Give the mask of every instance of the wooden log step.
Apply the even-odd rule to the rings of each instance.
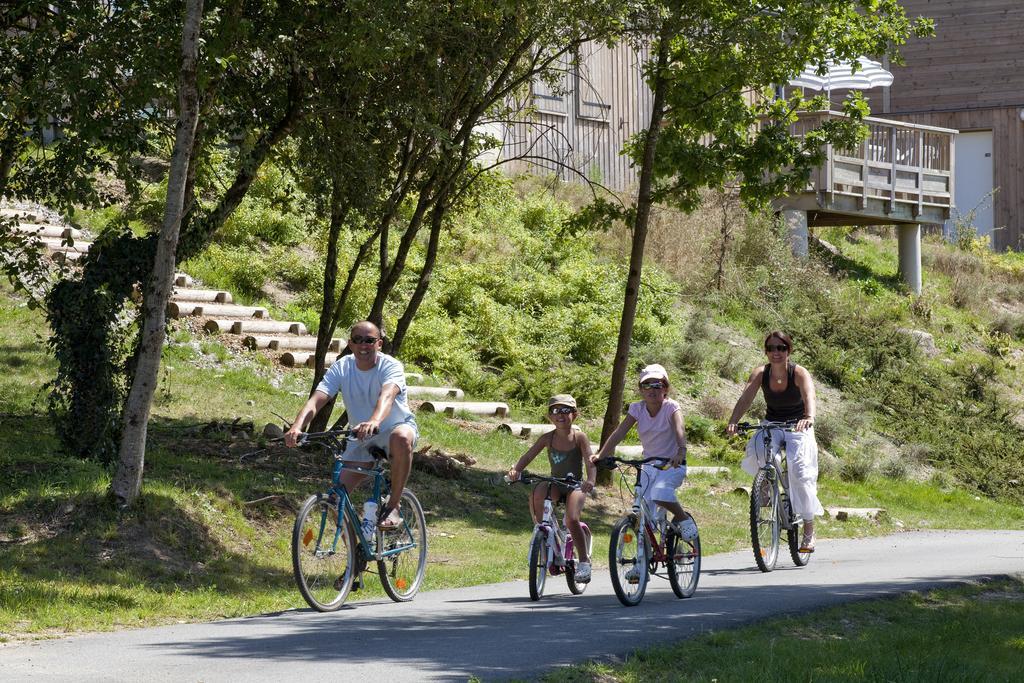
[[[504,422],[497,426],[497,431],[504,431],[520,437],[524,437],[537,436],[554,430],[554,425],[549,423],[545,424],[517,423]],[[572,425],[575,430],[581,429],[576,425]]]
[[[408,396],[417,398],[424,397],[444,399],[450,399],[460,401],[464,399],[464,392],[460,389],[452,387],[435,387],[412,385],[407,386]]]
[[[310,335],[300,335],[298,336],[274,337],[269,337],[270,341],[269,348],[276,350],[295,350],[315,352],[317,343],[317,337]],[[342,340],[335,338],[330,341],[328,348],[328,352],[340,353]]]
[[[91,246],[91,242],[83,241],[75,241],[70,245],[64,244],[62,238],[50,238],[44,237],[40,240],[49,253],[62,252],[71,252],[86,253]]]
[[[267,319],[262,319],[258,320],[238,320],[234,322],[230,332],[237,334],[292,334],[301,335],[308,334],[304,324],[300,322],[275,321]]]
[[[289,351],[282,354],[280,358],[280,362],[287,367],[304,367],[313,368],[315,365],[315,353],[300,351]],[[325,367],[329,367],[337,360],[337,354],[329,353],[325,359]]]
[[[287,367],[304,367],[308,359],[312,357],[313,354],[299,351],[291,351],[283,353],[280,357],[281,364]]]
[[[426,401],[421,404],[419,410],[426,412],[444,413],[450,416],[461,411],[476,415],[505,417],[510,410],[507,404],[502,402],[477,402],[443,401]]]
[[[242,319],[247,318],[254,318],[265,319],[269,317],[269,313],[266,308],[257,306],[245,306],[234,304],[201,303],[198,307],[202,310],[198,315],[214,317],[223,317],[221,316],[233,317]],[[188,306],[190,302],[181,302]]]
[[[76,241],[83,239],[83,233],[79,230],[69,227],[45,224],[27,223],[22,223],[15,226],[15,230],[36,235],[42,238],[52,238],[61,239],[68,237]]]
[[[184,273],[176,273],[174,276],[174,285],[182,287],[190,287],[194,285],[194,281],[191,277]]]
[[[0,208],[0,216],[7,218],[12,218],[21,221],[32,223],[38,223],[43,221],[43,218],[38,214],[27,210],[7,208]]]
[[[273,338],[264,336],[256,336],[250,335],[244,337],[242,343],[247,348],[256,350],[259,349],[271,349],[270,345]]]
[[[619,444],[615,450],[615,455],[620,457],[629,458],[640,458],[643,454],[641,445],[629,445]],[[597,453],[599,449],[599,444],[595,442],[591,442],[591,449],[592,453]]]
[[[856,508],[834,507],[825,507],[826,515],[840,521],[845,521],[853,517],[858,517],[872,520],[876,520],[888,513],[883,508]]]
[[[317,338],[312,336],[297,336],[281,337],[248,335],[243,340],[243,345],[248,348],[259,349],[302,351],[311,353],[315,353]],[[328,349],[328,353],[338,353],[340,349],[340,339],[333,339]]]
[[[220,333],[224,334],[233,332],[233,326],[240,322],[235,320],[214,319],[210,319],[204,325],[204,329],[210,333]]]
[[[239,317],[245,317],[264,318],[269,314],[264,307],[250,307],[231,304],[212,304],[184,301],[169,301],[168,306],[168,316],[175,319],[190,316],[216,316],[229,315]]]
[[[229,292],[221,290],[197,289],[176,286],[170,300],[179,301],[217,303],[228,304],[232,303],[232,297]]]
[[[698,476],[725,476],[730,474],[730,471],[728,467],[718,466],[687,466],[687,476],[693,475]]]

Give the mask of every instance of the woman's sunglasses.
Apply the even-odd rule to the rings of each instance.
[[[660,381],[650,381],[641,383],[640,386],[643,389],[661,389],[666,387],[667,383]]]
[[[765,345],[765,352],[781,352],[788,351],[789,347],[783,344],[769,344]]]
[[[575,409],[568,406],[553,406],[548,410],[549,414],[572,414],[576,412]]]

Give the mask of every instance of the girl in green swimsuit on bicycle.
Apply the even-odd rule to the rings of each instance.
[[[587,436],[573,425],[578,413],[575,399],[566,393],[550,397],[548,401],[548,418],[556,428],[540,436],[537,440],[508,472],[508,478],[513,481],[518,480],[522,472],[544,448],[548,449],[552,477],[565,477],[571,474],[581,481],[581,488],[577,490],[555,485],[551,487],[550,497],[553,504],[564,498],[566,506],[565,524],[574,539],[585,538],[580,524],[581,514],[587,494],[593,489],[596,481],[596,466],[590,461],[591,447]],[[582,583],[589,582],[591,574],[591,561],[585,544],[579,542],[576,549],[579,554],[579,563],[575,572],[575,581]],[[543,515],[545,497],[549,485],[541,482],[533,491],[530,502],[531,513],[535,523],[539,522]],[[582,476],[582,471],[585,466],[587,475],[585,480]]]

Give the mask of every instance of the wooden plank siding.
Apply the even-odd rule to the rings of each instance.
[[[993,247],[999,250],[1024,248],[1024,122],[1021,117],[1024,106],[1024,0],[900,0],[910,17],[925,16],[935,20],[936,37],[924,39],[913,38],[901,49],[906,65],[890,65],[895,80],[891,88],[867,92],[873,114],[884,118],[960,130],[961,132],[992,131],[993,184],[998,190],[993,199]],[[974,207],[957,207],[965,212]]]
[[[627,190],[636,183],[637,174],[629,159],[621,154],[625,141],[648,125],[653,98],[642,76],[641,67],[647,56],[646,50],[638,53],[626,44],[611,48],[598,44],[587,44],[582,48],[578,68],[563,64],[563,72],[554,84],[537,80],[532,86],[531,103],[534,108],[531,121],[512,124],[506,131],[501,157],[512,160],[504,168],[513,173],[553,174],[566,181],[582,182],[580,175],[618,191]],[[532,157],[527,160],[514,160],[525,153]]]
[[[1024,210],[1024,125],[1020,118],[1019,107],[998,108],[948,112],[926,112],[907,114],[892,113],[886,114],[886,118],[919,124],[951,128],[964,132],[987,130],[992,131],[993,167],[993,184],[998,190],[993,199],[993,217],[995,230],[992,237],[994,249],[1001,250],[1009,248],[1016,250],[1024,249]],[[963,213],[974,207],[957,207]]]

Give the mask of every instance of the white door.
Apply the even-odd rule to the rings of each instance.
[[[992,131],[977,131],[958,134],[955,138],[955,214],[966,220],[970,212],[974,211],[973,223],[979,236],[986,237],[991,245],[991,235],[994,227],[993,188]],[[945,230],[947,235],[954,236],[955,231],[954,222],[951,220],[946,222]]]

